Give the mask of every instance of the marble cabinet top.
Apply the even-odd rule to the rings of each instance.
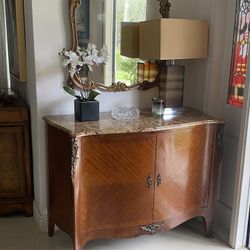
[[[189,108],[185,108],[182,112],[171,115],[166,115],[161,118],[157,118],[153,117],[149,111],[141,111],[140,118],[132,120],[116,120],[112,118],[111,113],[100,113],[100,121],[82,122],[76,122],[73,115],[65,115],[49,116],[45,116],[44,119],[48,124],[55,127],[68,133],[73,137],[87,136],[92,135],[122,134],[127,133],[150,132],[160,131],[164,131],[179,127],[188,127],[196,125],[205,124],[223,123],[221,120],[215,119],[205,114],[195,110]]]

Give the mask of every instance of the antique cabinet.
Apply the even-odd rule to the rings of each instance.
[[[48,141],[48,152],[49,200],[48,204],[49,236],[53,235],[55,223],[60,228],[71,235],[76,250],[81,250],[87,241],[98,238],[123,237],[132,237],[144,234],[152,234],[158,231],[168,230],[196,216],[203,216],[206,234],[210,234],[213,211],[213,202],[217,172],[222,150],[222,135],[223,123],[194,110],[187,109],[182,113],[170,117],[158,118],[152,118],[148,112],[142,113],[141,118],[131,121],[117,121],[112,119],[109,114],[102,114],[100,121],[78,123],[74,121],[73,116],[56,116],[46,117]]]
[[[11,107],[4,106],[0,107],[0,215],[4,215],[19,212],[24,212],[28,216],[32,216],[33,212],[32,205],[33,199],[30,157],[29,119],[27,106],[21,104],[10,106]]]

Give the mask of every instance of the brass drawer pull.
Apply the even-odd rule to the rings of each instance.
[[[161,185],[162,181],[160,174],[157,176],[157,186],[159,187]]]
[[[152,177],[150,174],[147,178],[147,185],[149,189],[152,187],[153,183]]]

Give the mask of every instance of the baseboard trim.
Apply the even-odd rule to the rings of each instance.
[[[216,201],[215,205],[214,216],[215,214],[214,219],[213,230],[218,237],[222,240],[227,243],[229,243],[229,239],[231,222],[232,209],[230,208],[226,205],[219,201]]]
[[[39,210],[35,201],[34,200],[33,205],[34,219],[37,226],[40,232],[45,233],[49,232],[48,231],[48,226],[47,213],[45,214],[41,214]]]

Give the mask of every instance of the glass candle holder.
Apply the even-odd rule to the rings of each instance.
[[[164,101],[161,99],[157,98],[153,98],[152,101],[152,115],[156,117],[162,116],[164,112]]]

